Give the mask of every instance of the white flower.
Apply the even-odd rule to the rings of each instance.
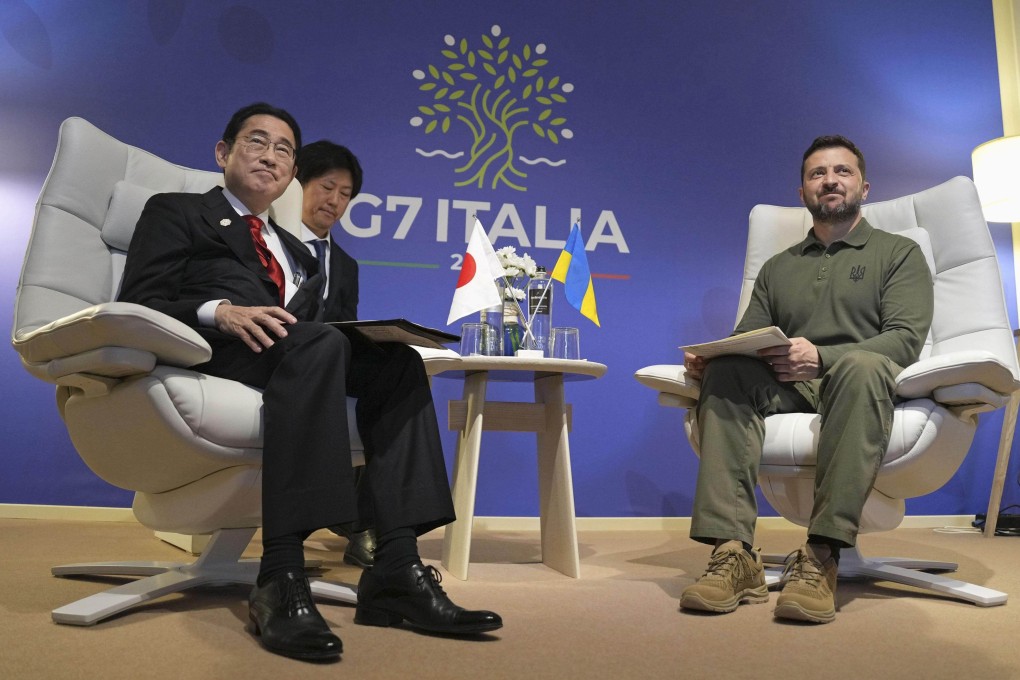
[[[225,226],[229,226],[232,222],[229,218],[225,218],[220,221],[220,226],[227,227]]]
[[[537,271],[535,262],[528,254],[524,254],[522,258],[522,268],[524,272],[529,278],[534,277]]]
[[[505,246],[495,251],[505,272],[502,282],[504,301],[510,301],[515,300],[519,302],[526,299],[525,289],[531,278],[535,276],[537,269],[535,261],[526,253],[517,254],[515,246]],[[518,313],[526,314],[518,303]]]

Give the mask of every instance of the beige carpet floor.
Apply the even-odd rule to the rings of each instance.
[[[983,608],[890,583],[840,582],[837,621],[822,626],[776,623],[769,605],[743,606],[729,615],[703,615],[678,612],[678,595],[704,568],[708,551],[676,531],[581,532],[582,579],[569,579],[541,565],[537,533],[476,531],[470,581],[459,581],[446,573],[443,585],[459,605],[497,610],[505,619],[504,629],[478,639],[462,640],[423,635],[404,628],[381,629],[354,625],[354,607],[324,604],[320,610],[344,641],[345,652],[340,663],[318,665],[289,660],[265,652],[245,629],[247,592],[241,588],[209,588],[163,598],[89,628],[58,625],[50,620],[49,610],[123,582],[120,578],[52,578],[48,569],[56,564],[117,559],[179,560],[186,556],[134,523],[0,519],[2,558],[0,574],[0,679],[43,678],[174,678],[433,678],[485,680],[493,678],[705,678],[1020,679],[1020,539],[907,528],[862,539],[864,553],[950,560],[961,564],[956,577],[1013,594],[1014,601],[1004,606]],[[328,579],[355,582],[360,571],[340,563],[344,541],[319,531],[306,544],[306,556],[323,560]],[[768,553],[793,550],[803,538],[797,530],[761,530],[759,541]],[[421,539],[422,557],[439,566],[441,531]],[[257,557],[259,546],[254,542],[248,553]]]

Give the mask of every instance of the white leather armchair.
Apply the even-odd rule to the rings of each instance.
[[[1005,406],[1012,392],[1020,387],[1018,365],[993,244],[972,181],[959,176],[937,187],[907,197],[863,206],[864,215],[874,227],[908,236],[920,244],[933,275],[935,299],[934,320],[919,361],[905,369],[897,379],[897,394],[904,399],[895,410],[892,436],[872,494],[865,505],[861,533],[897,528],[905,515],[905,499],[934,492],[952,477],[967,454],[976,429],[979,414]],[[758,485],[772,506],[786,519],[807,527],[812,507],[815,454],[821,417],[817,414],[795,413],[768,416]],[[957,564],[894,558],[864,558],[856,548],[842,551],[839,576],[865,576],[927,588],[984,606],[1005,603],[1007,594],[922,571],[955,571]],[[806,209],[759,205],[752,209],[738,320],[749,302],[755,276],[770,256],[804,239],[812,223]],[[636,380],[658,391],[660,404],[688,409],[684,427],[696,453],[699,449],[694,410],[699,394],[699,382],[687,377],[682,365],[655,365],[637,371]]]
[[[261,522],[262,391],[188,369],[210,357],[210,346],[192,329],[167,316],[140,305],[116,302],[126,251],[143,204],[153,193],[170,191],[203,192],[222,181],[222,174],[182,168],[114,139],[80,118],[70,118],[62,124],[55,157],[40,196],[17,293],[12,343],[30,374],[57,385],[57,404],[76,450],[96,474],[110,483],[135,492],[133,511],[139,522],[158,531],[213,535],[201,557],[194,563],[119,562],[55,566],[54,575],[94,574],[146,576],[55,610],[52,617],[59,623],[89,625],[150,599],[202,584],[254,584],[259,561],[239,559]],[[273,206],[274,218],[286,229],[300,223],[301,190],[296,180]],[[356,592],[346,586],[313,579],[312,591],[317,595],[353,604]],[[356,465],[363,451],[349,399],[348,415]]]

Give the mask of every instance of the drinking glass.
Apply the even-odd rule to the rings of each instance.
[[[478,323],[463,323],[461,331],[461,337],[460,352],[461,356],[473,356],[484,355],[486,352],[486,337],[488,328],[486,324]]]
[[[577,328],[571,327],[553,327],[550,335],[552,354],[552,358],[578,360],[581,358],[579,350],[579,332]]]

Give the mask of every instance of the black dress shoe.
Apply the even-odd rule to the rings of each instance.
[[[281,573],[262,586],[256,585],[249,597],[249,617],[263,647],[272,652],[290,657],[307,660],[328,660],[338,658],[342,651],[342,641],[331,632],[328,625],[315,607],[307,578],[299,571]]]
[[[374,529],[370,528],[363,531],[353,531],[345,526],[338,525],[329,527],[330,531],[342,537],[346,538],[348,542],[344,553],[343,562],[355,566],[365,569],[370,568],[374,565],[374,552],[376,548],[376,539]]]
[[[395,572],[383,574],[374,569],[366,569],[361,576],[358,589],[358,600],[354,622],[362,625],[393,626],[405,620],[413,626],[431,632],[449,634],[474,634],[496,630],[502,627],[502,620],[499,615],[489,611],[471,611],[455,605],[440,586],[441,576],[434,567],[415,562]]]

